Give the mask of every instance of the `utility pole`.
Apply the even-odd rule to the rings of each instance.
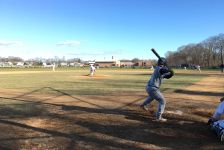
[[[221,51],[220,49],[221,53],[221,67],[220,65],[221,69],[222,74],[224,71],[224,67],[223,54],[223,47],[221,45]]]

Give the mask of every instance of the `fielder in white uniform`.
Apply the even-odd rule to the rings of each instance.
[[[91,77],[94,76],[95,70],[96,70],[94,66],[92,65],[94,64],[90,64],[90,75]]]

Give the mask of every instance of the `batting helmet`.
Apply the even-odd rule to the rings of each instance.
[[[224,97],[223,96],[220,100],[220,102],[223,102],[224,101]]]
[[[167,64],[167,62],[165,58],[163,57],[162,57],[158,60],[157,64],[158,66],[162,65],[166,66]]]

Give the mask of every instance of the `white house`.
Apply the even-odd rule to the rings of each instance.
[[[49,68],[54,66],[51,64],[43,63],[43,67],[45,68]]]
[[[16,66],[19,67],[24,67],[24,62],[17,62]]]
[[[68,66],[68,63],[64,62],[62,62],[59,64],[63,67]]]
[[[95,61],[95,65],[101,67],[120,67],[120,61],[118,60],[104,60],[102,61]]]

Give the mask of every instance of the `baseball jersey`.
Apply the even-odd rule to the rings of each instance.
[[[224,101],[222,101],[219,105],[216,110],[216,113],[220,114],[224,114]]]
[[[154,71],[154,72],[151,77],[148,83],[148,86],[159,88],[160,88],[162,81],[163,77],[168,74],[171,74],[168,72],[168,68],[164,66],[165,67],[157,66]],[[166,71],[163,72],[166,72],[167,70],[167,73],[161,74],[160,71],[161,69]]]
[[[93,66],[91,66],[90,69],[90,71],[95,71],[95,67]]]

